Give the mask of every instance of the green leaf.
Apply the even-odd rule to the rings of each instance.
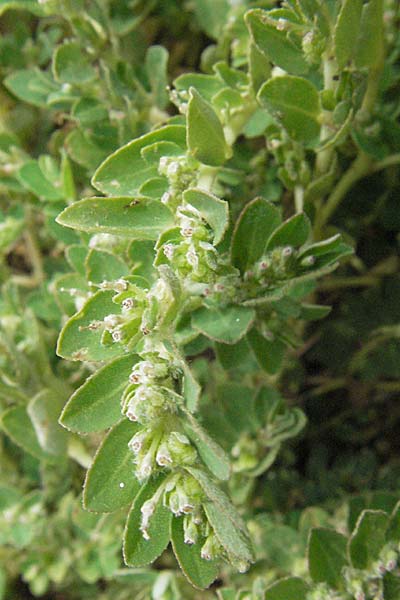
[[[298,263],[300,263],[306,258],[312,255],[315,261],[312,267],[312,271],[324,268],[338,261],[339,259],[354,253],[353,248],[343,242],[340,234],[339,234],[330,238],[306,247],[298,256]]]
[[[52,391],[48,389],[44,389],[34,396],[30,401],[27,408],[27,412],[30,418],[40,445],[45,452],[59,456],[66,454],[67,444],[67,433],[59,426],[58,421],[62,407],[62,400]]]
[[[174,86],[179,91],[188,91],[190,87],[194,87],[204,99],[210,102],[215,95],[225,87],[225,85],[219,78],[214,75],[209,75],[198,73],[184,73],[174,80]]]
[[[160,199],[164,193],[168,191],[168,181],[166,177],[153,177],[141,185],[139,189],[139,195],[151,198]]]
[[[52,455],[44,451],[39,443],[35,430],[25,408],[21,406],[17,406],[7,410],[2,414],[0,423],[3,430],[11,439],[15,443],[27,452],[40,460],[53,462],[57,459]]]
[[[255,327],[247,335],[247,340],[253,352],[260,367],[268,373],[272,375],[277,373],[281,366],[285,351],[285,346],[283,342],[274,335],[272,339],[268,340],[259,333]]]
[[[201,387],[194,376],[190,368],[186,362],[185,362],[183,366],[183,390],[186,406],[189,412],[195,412],[197,408],[201,392]]]
[[[18,178],[24,187],[36,196],[44,200],[53,201],[62,200],[64,197],[62,189],[57,189],[44,175],[37,161],[33,160],[24,164],[18,172]]]
[[[140,153],[142,149],[158,141],[166,141],[173,142],[182,148],[184,154],[186,147],[186,128],[181,125],[169,125],[146,134],[130,142],[112,154],[99,166],[92,179],[93,186],[105,194],[116,195],[136,195],[141,185],[151,178],[158,176],[158,165],[147,163]]]
[[[141,155],[147,163],[156,163],[158,167],[160,159],[164,156],[171,157],[181,156],[183,151],[181,147],[177,144],[173,142],[167,141],[158,141],[144,147],[141,151]],[[141,190],[142,189],[145,184],[141,185]],[[166,182],[167,180],[165,177],[164,179]]]
[[[357,522],[356,527],[351,536],[349,541],[348,550],[351,562],[353,567],[359,569],[368,569],[374,561],[378,559],[380,552],[386,541],[386,532],[389,522],[389,517],[385,512],[378,510],[364,510],[361,514]]]
[[[140,529],[142,517],[141,508],[144,502],[151,499],[165,479],[164,474],[157,477],[150,479],[140,490],[134,501],[126,523],[123,550],[125,563],[129,566],[136,567],[143,567],[154,561],[164,550],[167,546],[170,538],[170,525],[172,514],[163,504],[161,496],[158,502],[154,512],[150,519],[148,530],[149,539],[145,540]]]
[[[167,78],[168,52],[163,46],[154,45],[147,49],[145,60],[145,64],[147,76],[149,81],[154,103],[161,109],[165,108],[169,102],[167,90],[167,86],[168,82]]]
[[[247,530],[244,522],[226,495],[214,482],[205,471],[196,467],[186,467],[186,470],[198,481],[204,492],[210,501],[203,503],[206,514],[220,543],[224,547],[231,558],[245,563],[249,563],[253,562],[253,554],[248,536]]]
[[[319,118],[321,111],[318,91],[312,83],[304,78],[286,75],[282,75],[271,79],[262,86],[258,94],[258,99],[285,128],[290,136],[295,140],[309,145],[318,140],[320,128]]]
[[[218,486],[208,473],[201,468],[197,467],[188,466],[184,468],[199,482],[199,483],[209,500],[220,507],[221,511],[225,512],[225,518],[231,521],[242,533],[247,535],[247,528],[242,518],[227,496]]]
[[[37,0],[0,0],[0,15],[1,15],[8,10],[25,10],[30,12],[38,16],[42,16],[46,15],[44,7],[39,4]]]
[[[112,512],[130,503],[138,491],[140,486],[134,475],[133,453],[128,446],[129,441],[138,430],[139,426],[124,418],[122,421],[113,427],[98,449],[91,466],[87,473],[84,486],[83,499],[84,507],[88,510],[96,512]]]
[[[195,445],[203,462],[209,469],[217,479],[225,480],[229,479],[230,473],[230,461],[224,450],[216,443],[214,439],[210,437],[203,427],[198,423],[196,419],[189,414],[187,414],[183,424],[186,433]]]
[[[172,226],[174,222],[172,213],[168,207],[156,200],[142,198],[135,200],[129,197],[95,198],[87,198],[73,204],[65,209],[56,219],[59,224],[89,233],[108,233],[136,239],[144,239],[155,240],[163,230]]]
[[[383,0],[369,0],[369,3],[363,5],[362,17],[361,20],[360,33],[355,51],[355,63],[357,68],[374,67],[382,61],[384,50],[383,6]]]
[[[88,82],[92,80],[96,77],[96,72],[90,64],[88,59],[82,51],[81,46],[76,42],[72,41],[64,43],[55,50],[53,57],[52,69],[55,79],[61,83],[74,84],[80,85]]]
[[[271,23],[272,19],[268,19],[268,13],[260,9],[254,9],[246,13],[245,20],[254,42],[260,50],[273,63],[289,73],[299,75],[307,72],[309,67],[302,54],[302,50],[298,47],[290,40],[285,31],[280,31]]]
[[[123,391],[128,384],[130,374],[133,366],[139,360],[136,354],[131,355],[119,357],[91,375],[80,388],[76,390],[67,403],[60,417],[60,423],[69,430],[76,432],[87,433],[101,431],[113,425],[121,419],[121,406],[120,402]]]
[[[222,126],[216,114],[210,104],[197,92],[195,88],[190,88],[189,94],[190,98],[187,111],[187,145],[192,155],[198,160],[206,165],[217,166],[224,164],[229,155],[229,150],[226,143]]]
[[[154,276],[155,272],[153,265],[155,255],[153,242],[148,240],[134,240],[130,245],[128,251],[128,257],[133,263],[132,270],[135,275],[142,276],[150,282]]]
[[[331,587],[338,589],[342,581],[341,573],[343,568],[347,565],[347,557],[346,553],[347,545],[347,538],[343,535],[333,530],[321,528],[315,528],[311,530],[308,546],[308,556],[309,570],[311,577],[316,583],[325,582]]]
[[[265,593],[265,600],[306,600],[309,588],[305,581],[297,577],[289,577],[279,581],[268,588]]]
[[[69,156],[78,164],[91,171],[97,168],[107,155],[108,151],[100,147],[96,144],[80,129],[76,128],[71,131],[66,138],[65,143]]]
[[[208,337],[218,342],[229,344],[234,344],[245,335],[255,318],[255,313],[254,309],[240,306],[227,306],[229,307],[211,308],[203,307],[195,311],[192,316],[192,324],[194,328]]]
[[[344,0],[339,13],[335,27],[334,34],[335,53],[339,69],[345,68],[354,55],[355,47],[354,41],[357,40],[360,28],[362,9],[363,4],[362,0]]]
[[[233,265],[237,267],[243,273],[252,266],[264,253],[267,241],[273,232],[281,223],[280,213],[274,205],[262,198],[256,198],[244,207],[239,217],[234,230],[231,247],[231,257]]]
[[[251,82],[253,89],[254,93],[256,94],[264,82],[266,82],[270,78],[271,74],[271,68],[270,63],[268,59],[263,52],[261,52],[257,46],[252,42],[250,46],[249,57],[249,70]]]
[[[200,189],[187,189],[183,194],[184,201],[186,202],[195,208],[200,212],[202,217],[212,229],[214,233],[214,244],[217,245],[223,238],[229,224],[229,204],[224,200],[222,200],[211,194]]]
[[[108,120],[108,112],[106,106],[100,101],[94,98],[86,97],[82,97],[74,104],[71,110],[71,116],[78,121],[81,126],[90,126],[100,122]]]
[[[199,589],[206,589],[215,580],[218,574],[218,563],[215,561],[209,561],[202,559],[200,554],[201,550],[201,544],[197,543],[192,545],[185,544],[184,540],[183,517],[176,517],[171,519],[171,538],[173,550],[181,569],[188,580],[193,586]]]
[[[94,322],[103,320],[106,315],[118,313],[118,306],[111,300],[115,292],[109,291],[99,291],[89,298],[81,310],[67,321],[60,334],[57,347],[57,354],[63,358],[70,360],[100,361],[110,359],[120,355],[124,352],[119,344],[106,346],[101,343],[102,333],[102,329],[94,330],[89,329],[89,325]]]
[[[194,7],[196,16],[202,29],[213,39],[218,39],[227,22],[228,15],[231,7],[228,0],[194,0]]]
[[[129,274],[129,269],[124,261],[116,255],[108,252],[91,249],[88,254],[86,260],[86,270],[87,280],[92,283],[99,284],[105,281],[114,281]]]
[[[47,97],[58,88],[47,74],[37,69],[29,69],[16,71],[4,79],[4,84],[9,91],[15,95],[18,99],[38,107],[43,108],[47,106]]]
[[[246,565],[254,560],[252,551],[248,537],[244,535],[242,531],[227,517],[226,513],[220,505],[213,502],[204,502],[203,507],[209,521],[218,540],[225,550],[231,560],[239,561]]]
[[[331,313],[332,307],[328,306],[311,304],[301,304],[301,311],[300,318],[308,321],[319,320],[324,318]]]
[[[307,216],[303,213],[299,213],[290,218],[280,225],[273,233],[268,240],[266,247],[266,251],[272,251],[275,247],[291,246],[296,248],[301,246],[306,243],[311,233],[311,225]]]

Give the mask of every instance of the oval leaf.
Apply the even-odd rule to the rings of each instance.
[[[87,433],[101,431],[117,423],[121,417],[121,409],[120,400],[123,392],[128,383],[128,379],[133,366],[138,360],[137,355],[133,354],[128,356],[119,357],[90,376],[81,387],[76,390],[67,403],[60,417],[60,423],[69,430],[76,432]]]
[[[219,342],[229,344],[234,344],[245,335],[255,318],[255,313],[254,309],[240,306],[230,306],[223,308],[209,308],[203,307],[195,311],[192,316],[192,323],[193,327],[208,337]]]
[[[57,346],[57,353],[60,357],[72,360],[98,361],[110,359],[125,353],[119,344],[107,346],[101,344],[102,330],[93,330],[89,329],[89,325],[94,322],[99,320],[103,320],[106,315],[115,314],[118,310],[118,306],[111,300],[115,293],[107,290],[98,292],[88,299],[82,309],[67,321],[60,334]]]
[[[275,247],[288,246],[299,247],[306,243],[311,232],[311,227],[309,219],[303,212],[295,215],[286,221],[277,229],[276,229],[267,242],[266,251],[272,251]]]
[[[39,442],[34,428],[25,408],[21,406],[17,406],[9,409],[2,414],[0,423],[3,430],[11,439],[15,443],[27,452],[40,460],[52,462],[56,460],[54,456],[44,451]]]
[[[229,206],[227,202],[218,198],[212,194],[199,189],[188,189],[183,194],[184,200],[198,210],[203,218],[213,230],[214,236],[214,244],[217,245],[222,239],[229,224]]]
[[[127,419],[123,419],[107,435],[98,449],[91,466],[87,473],[84,486],[83,501],[84,507],[88,510],[96,512],[112,512],[130,503],[138,491],[140,486],[134,475],[133,453],[128,446],[129,441],[138,430],[138,426]]]
[[[346,553],[347,545],[347,538],[343,535],[333,530],[321,528],[316,528],[311,530],[308,546],[308,555],[309,571],[312,579],[316,582],[325,582],[331,587],[338,589],[342,580],[341,574],[343,567],[347,566],[347,557]]]
[[[168,207],[156,200],[142,198],[135,200],[129,197],[95,198],[87,198],[73,204],[64,210],[56,219],[59,224],[81,231],[89,233],[108,233],[128,237],[132,239],[141,239],[156,240],[160,233],[174,224],[173,216]]]
[[[140,153],[142,149],[159,141],[169,141],[181,146],[184,154],[186,147],[186,128],[181,125],[169,125],[146,134],[125,145],[109,156],[99,167],[93,176],[92,183],[94,187],[105,194],[114,195],[136,195],[141,185],[150,179],[158,176],[158,165],[154,163],[147,163]]]
[[[214,441],[197,421],[189,414],[187,414],[187,420],[183,423],[185,431],[195,445],[203,462],[218,479],[227,480],[230,475],[230,461],[224,450]]]
[[[318,139],[320,128],[319,118],[320,114],[320,105],[318,92],[314,85],[309,81],[303,78],[285,75],[269,79],[262,87],[258,94],[258,98],[261,104],[266,107],[277,120],[284,126],[288,133],[294,140],[310,144]]]
[[[248,11],[245,17],[246,23],[254,42],[261,51],[272,62],[289,73],[298,74],[305,73],[310,69],[304,58],[301,49],[297,47],[287,36],[287,32],[278,30],[272,23],[267,20],[267,15],[266,11],[259,9]]]
[[[363,4],[362,0],[344,0],[338,16],[335,28],[334,35],[335,52],[338,66],[341,70],[345,67],[354,55],[355,47],[354,39],[357,39],[359,31]]]
[[[149,539],[145,539],[140,529],[142,516],[141,509],[144,502],[152,497],[163,482],[165,476],[161,475],[147,482],[141,489],[134,501],[126,523],[123,550],[125,563],[129,566],[136,567],[142,567],[147,565],[159,557],[168,544],[170,537],[170,525],[172,514],[163,504],[161,498],[150,520],[148,531]]]
[[[197,92],[195,88],[190,88],[190,98],[187,111],[187,144],[190,151],[195,158],[204,164],[214,166],[222,165],[228,157],[228,149],[226,144],[222,125],[211,105]]]
[[[267,241],[275,229],[280,225],[281,221],[279,210],[269,202],[262,198],[256,198],[245,206],[237,221],[233,235],[231,249],[231,257],[233,265],[237,267],[243,273],[255,263],[264,253]]]
[[[58,423],[58,419],[62,408],[62,400],[51,390],[44,389],[31,399],[27,408],[27,412],[30,418],[40,445],[44,451],[54,455],[61,456],[66,453],[67,445],[67,432],[60,427]]]
[[[201,546],[199,543],[191,545],[184,543],[183,517],[176,517],[171,519],[171,539],[174,553],[176,557],[180,567],[190,583],[195,587],[199,589],[204,589],[210,586],[216,578],[218,574],[218,563],[215,561],[209,561],[202,558],[200,554]]]
[[[374,561],[378,559],[380,552],[386,541],[386,533],[389,523],[389,517],[385,512],[378,510],[364,510],[361,514],[357,522],[356,527],[349,540],[348,549],[351,562],[354,568],[361,569],[368,569]]]

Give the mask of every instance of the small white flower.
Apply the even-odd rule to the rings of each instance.
[[[170,260],[172,260],[174,252],[174,248],[175,249],[173,244],[168,243],[163,246],[163,251],[165,256]]]
[[[134,306],[135,302],[134,299],[129,297],[129,298],[124,299],[122,302],[122,307],[126,310],[131,310]]]
[[[114,282],[114,289],[118,292],[122,292],[127,290],[128,288],[128,282],[123,279],[118,279],[118,280]]]
[[[112,332],[112,338],[114,342],[121,342],[123,338],[122,332],[118,329]]]
[[[106,327],[106,329],[110,331],[111,330],[116,327],[120,323],[120,319],[118,315],[112,314],[104,316],[104,323]]]
[[[167,168],[167,176],[172,177],[173,177],[179,173],[180,167],[179,163],[175,161],[174,161],[170,163]]]

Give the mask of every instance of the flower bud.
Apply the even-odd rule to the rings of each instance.
[[[196,544],[198,540],[199,534],[197,525],[193,521],[191,515],[185,515],[183,520],[184,534],[184,542],[189,545]]]
[[[111,332],[111,331],[121,323],[121,318],[119,315],[113,314],[109,314],[111,315],[106,315],[103,320],[106,330]]]
[[[163,442],[159,445],[156,456],[156,461],[159,466],[164,467],[172,465],[173,461],[167,446],[166,442]]]
[[[128,444],[129,449],[135,454],[138,454],[143,447],[147,437],[147,433],[144,431],[140,431],[135,434],[131,439]]]
[[[201,549],[201,558],[209,561],[215,559],[219,555],[221,550],[220,545],[216,538],[214,533],[212,531],[208,536],[206,540]]]
[[[310,255],[301,260],[300,263],[301,266],[307,268],[314,266],[316,262],[316,258],[314,256]]]
[[[156,507],[153,498],[144,502],[141,508],[142,515],[140,529],[145,540],[149,540],[150,538],[148,533],[148,529],[152,515],[153,515]]]
[[[193,464],[197,457],[197,452],[191,444],[189,440],[185,435],[178,432],[172,432],[169,437],[167,442],[170,453],[175,463],[179,465],[188,464]]]

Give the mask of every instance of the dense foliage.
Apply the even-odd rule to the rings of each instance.
[[[399,228],[400,166],[400,6],[396,0],[36,0],[0,0],[0,193],[0,350],[0,599],[191,600],[395,600],[400,598],[400,462],[398,457],[400,330]]]

